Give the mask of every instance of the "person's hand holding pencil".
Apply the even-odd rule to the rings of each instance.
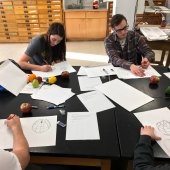
[[[5,121],[5,124],[13,131],[18,131],[19,129],[19,131],[23,129],[21,127],[20,118],[15,114],[10,114]]]

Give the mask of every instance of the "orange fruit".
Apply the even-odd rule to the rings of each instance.
[[[36,75],[34,74],[29,74],[28,77],[28,82],[32,82],[35,78],[36,80]]]

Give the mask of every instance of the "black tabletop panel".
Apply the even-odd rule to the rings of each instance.
[[[109,110],[97,113],[98,124],[99,126],[100,140],[87,140],[69,141],[65,140],[66,134],[66,129],[59,126],[57,126],[56,146],[38,147],[30,148],[31,155],[39,155],[70,156],[75,157],[80,156],[78,157],[105,158],[114,158],[118,159],[120,157],[120,153],[118,140],[116,127],[115,116],[115,109],[109,109]],[[67,112],[77,112],[88,111],[80,101],[76,95],[81,93],[79,87],[77,73],[71,73],[69,79],[63,79],[59,75],[56,84],[62,87],[67,88],[71,88],[74,93],[76,94],[65,102],[65,108],[66,114],[61,116],[59,109],[53,109],[49,110],[46,108],[49,104],[48,102],[37,100],[32,99],[30,95],[26,94],[19,94],[17,97],[9,92],[5,92],[2,94],[0,94],[1,98],[0,99],[0,118],[6,118],[9,113],[14,113],[20,116],[20,117],[24,117],[29,116],[27,117],[48,116],[57,115],[59,120],[66,123],[67,116]],[[38,106],[38,109],[32,109],[32,112],[29,114],[23,114],[20,110],[20,105],[24,102],[28,102],[33,105]],[[103,78],[102,82],[107,81],[107,78]],[[75,68],[78,70],[78,67]]]
[[[117,105],[115,115],[116,115],[116,119],[118,135],[120,145],[121,157],[129,159],[132,159],[135,146],[139,138],[140,127],[142,126],[140,122],[138,120],[132,113],[144,111],[166,107],[170,108],[170,98],[164,98],[166,97],[165,92],[165,90],[170,83],[170,79],[166,77],[166,76],[162,74],[169,71],[169,69],[164,67],[158,67],[157,65],[156,69],[162,76],[160,77],[160,81],[158,85],[159,86],[150,86],[149,83],[149,78],[123,80],[123,81],[141,91],[150,96],[154,98],[155,100],[148,103],[130,112],[121,107],[121,106]],[[154,148],[156,157],[167,157],[163,150],[159,147],[157,143],[155,143]]]

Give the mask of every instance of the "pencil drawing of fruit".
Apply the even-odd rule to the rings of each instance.
[[[23,103],[20,105],[20,109],[22,113],[27,113],[31,112],[32,108],[31,104],[29,103]]]
[[[35,78],[32,82],[33,89],[34,88],[38,88],[39,86],[39,81],[36,79]]]

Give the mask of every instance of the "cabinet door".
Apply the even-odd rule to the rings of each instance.
[[[87,20],[83,18],[81,19],[77,19],[69,18],[71,19],[67,19],[65,20],[66,30],[66,35],[67,39],[76,39],[74,40],[78,39],[76,40],[80,39],[84,39],[86,36],[86,25],[85,20]]]
[[[107,23],[107,19],[86,19],[86,38],[89,39],[104,39],[106,37]]]

